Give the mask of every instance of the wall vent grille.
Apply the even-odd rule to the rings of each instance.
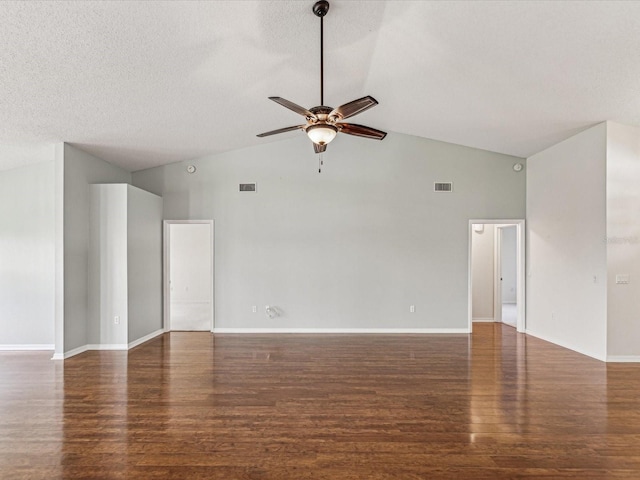
[[[452,182],[435,182],[434,185],[434,192],[452,192],[453,190],[453,186]]]
[[[242,183],[244,184],[239,184],[239,191],[242,192],[256,192],[256,184],[254,183]]]

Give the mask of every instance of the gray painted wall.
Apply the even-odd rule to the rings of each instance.
[[[215,264],[216,328],[467,328],[468,219],[473,218],[525,218],[525,174],[513,172],[512,165],[523,159],[406,135],[392,133],[382,142],[341,135],[328,147],[322,174],[318,174],[318,159],[304,135],[281,141],[195,160],[196,174],[188,174],[184,162],[133,173],[133,184],[163,196],[165,219],[214,219],[216,223]],[[433,193],[433,182],[454,181],[454,194]],[[238,192],[238,183],[256,181],[257,193]],[[270,320],[264,313],[265,304],[277,307],[282,315]],[[416,313],[409,313],[409,305],[416,305]],[[252,313],[251,306],[258,306],[258,313]]]
[[[133,342],[147,335],[163,328],[162,303],[162,198],[128,184],[127,189],[127,235],[128,307],[128,343]]]
[[[55,220],[54,199],[55,193],[54,146],[51,150],[51,161],[31,165],[0,172],[0,345],[13,346],[39,346],[50,349],[54,343],[55,269]]]
[[[472,273],[473,281],[472,304],[472,319],[475,321],[483,321],[494,320],[494,291],[495,261],[494,257],[495,253],[495,225],[484,225],[482,232],[472,231]]]
[[[529,158],[527,162],[527,312],[527,332],[585,354],[602,359],[606,358],[607,318],[607,264],[605,239],[606,233],[606,125],[602,123]]]
[[[65,143],[63,152],[64,202],[63,225],[64,245],[63,250],[64,292],[63,296],[64,334],[64,352],[83,346],[88,343],[87,321],[88,315],[88,267],[90,208],[90,198],[89,185],[97,183],[130,183],[132,174]]]

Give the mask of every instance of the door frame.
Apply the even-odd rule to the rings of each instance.
[[[470,219],[468,226],[468,326],[469,332],[472,332],[472,296],[473,292],[472,275],[472,250],[473,228],[473,224],[498,225],[516,225],[517,249],[516,255],[517,281],[516,297],[517,307],[517,321],[516,328],[519,333],[524,333],[526,328],[526,279],[525,270],[526,264],[525,235],[525,219]],[[496,270],[500,267],[500,262],[497,256],[499,252],[497,242],[494,241],[495,245],[494,255],[497,260],[495,263],[496,274],[501,273]],[[496,302],[498,297],[495,291],[495,286],[496,282],[494,282],[494,320],[501,317],[497,317]]]
[[[170,264],[169,260],[170,248],[170,225],[177,224],[205,224],[210,225],[210,250],[211,254],[210,271],[212,277],[210,297],[211,298],[210,327],[210,331],[213,332],[215,327],[215,243],[215,231],[214,220],[163,220],[163,327],[165,332],[170,331]]]

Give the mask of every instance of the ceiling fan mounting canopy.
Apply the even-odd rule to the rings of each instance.
[[[328,1],[326,0],[319,0],[314,4],[313,8],[313,12],[316,16],[320,17],[324,17],[328,12],[330,5]]]
[[[328,0],[318,0],[313,7],[313,13],[320,18],[321,30],[320,93],[320,105],[307,109],[280,97],[269,97],[269,99],[305,117],[307,124],[282,128],[257,135],[259,138],[300,129],[304,130],[313,143],[315,153],[324,152],[328,143],[332,141],[339,132],[366,138],[382,140],[386,136],[386,132],[365,126],[341,122],[344,120],[360,113],[378,104],[372,96],[366,96],[335,108],[324,106],[324,101],[323,22],[323,18],[328,12],[330,6]]]

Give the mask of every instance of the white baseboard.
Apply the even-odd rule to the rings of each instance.
[[[63,354],[57,353],[53,355],[52,360],[63,360],[87,351],[126,351],[164,333],[164,329],[160,329],[135,341],[130,344],[88,344],[69,351]]]
[[[55,357],[59,355],[62,355],[62,359],[66,359],[84,352],[88,350],[89,345],[85,345],[80,347],[79,347],[63,353],[64,354],[55,354],[53,359],[57,359]]]
[[[468,328],[378,328],[374,329],[368,328],[272,328],[214,328],[212,333],[232,333],[255,334],[286,334],[293,333],[316,334],[466,334],[470,333]]]
[[[88,344],[71,350],[64,353],[60,359],[60,354],[54,354],[51,360],[63,359],[67,359],[71,357],[90,350],[94,351],[99,350],[127,350],[127,344]]]
[[[131,349],[156,337],[165,333],[165,329],[159,329],[132,342],[128,344],[128,348]]]
[[[620,363],[640,363],[640,356],[634,355],[611,355],[607,356],[607,362]]]
[[[128,350],[128,345],[126,344],[88,344],[87,346],[87,350],[92,350],[96,351],[105,350],[116,350],[114,351]]]
[[[55,346],[52,344],[0,344],[0,351],[47,351],[54,350]]]
[[[477,317],[472,319],[472,322],[479,322],[477,323],[486,322],[495,322],[495,319],[492,317]]]
[[[602,357],[587,351],[581,348],[564,341],[559,340],[548,336],[539,334],[535,332],[528,329],[524,331],[526,334],[554,344],[559,346],[573,351],[590,357],[602,361],[607,361],[607,358]]]

